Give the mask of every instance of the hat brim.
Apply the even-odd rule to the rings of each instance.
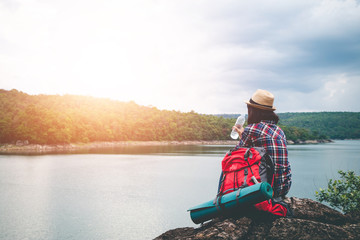
[[[270,111],[274,111],[277,109],[273,107],[273,108],[268,107],[260,105],[250,103],[249,101],[244,101],[246,104],[252,107],[264,110]]]

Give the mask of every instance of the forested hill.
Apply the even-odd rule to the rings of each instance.
[[[316,131],[320,133],[330,137],[332,139],[360,139],[360,112],[309,112],[307,113],[279,113],[280,120],[280,124],[288,126],[293,126],[310,129],[312,131]]]
[[[230,131],[234,120],[210,115],[203,115],[193,112],[183,113],[175,111],[162,111],[154,107],[140,106],[133,102],[123,102],[91,97],[68,95],[63,96],[55,95],[31,95],[15,90],[8,91],[0,89],[0,143],[12,143],[18,140],[27,140],[31,143],[49,144],[103,141],[126,141],[131,140],[135,141],[190,140],[228,140]]]
[[[0,143],[13,143],[19,140],[27,140],[31,143],[48,144],[54,144],[105,141],[165,141],[204,140],[208,141],[215,140],[230,140],[229,134],[234,123],[235,118],[226,118],[219,116],[199,114],[192,111],[186,113],[175,111],[160,110],[154,107],[141,106],[133,102],[123,102],[99,98],[70,95],[31,95],[15,90],[8,91],[0,89]],[[313,131],[302,128],[298,126],[282,126],[289,141],[321,139],[327,137],[320,131]],[[291,113],[286,120],[292,124]]]
[[[295,127],[308,129],[312,134],[317,135],[321,138],[342,139],[360,139],[360,112],[298,112],[296,113],[277,113],[280,119],[279,124],[285,128],[291,128]],[[225,118],[235,118],[239,115],[235,114],[224,114],[216,116],[221,116]],[[289,131],[289,135],[295,132],[293,131]],[[292,138],[290,135],[288,138]]]

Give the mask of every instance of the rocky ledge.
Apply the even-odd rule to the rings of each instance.
[[[272,239],[339,239],[360,239],[360,214],[345,215],[322,204],[309,199],[301,199],[292,197],[285,200],[289,203],[294,215],[292,218],[282,218],[255,211],[244,213],[241,216],[225,218],[218,218],[206,223],[198,228],[193,228],[189,227],[170,230],[155,238],[155,240],[192,239]]]

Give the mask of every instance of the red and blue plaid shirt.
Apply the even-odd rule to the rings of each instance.
[[[241,136],[240,141],[238,145],[242,147],[264,147],[272,158],[274,162],[275,166],[274,184],[273,188],[274,192],[274,197],[285,196],[288,192],[291,186],[291,168],[289,163],[288,158],[287,144],[286,137],[282,129],[275,124],[275,122],[266,120],[267,121],[261,121],[260,123],[250,124],[245,128]]]

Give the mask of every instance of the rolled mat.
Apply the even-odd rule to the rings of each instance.
[[[202,223],[211,219],[217,217],[221,215],[226,211],[239,207],[252,205],[272,198],[273,192],[270,184],[266,182],[263,182],[244,188],[238,190],[216,198],[215,200],[209,201],[189,209],[192,221],[196,224]]]

